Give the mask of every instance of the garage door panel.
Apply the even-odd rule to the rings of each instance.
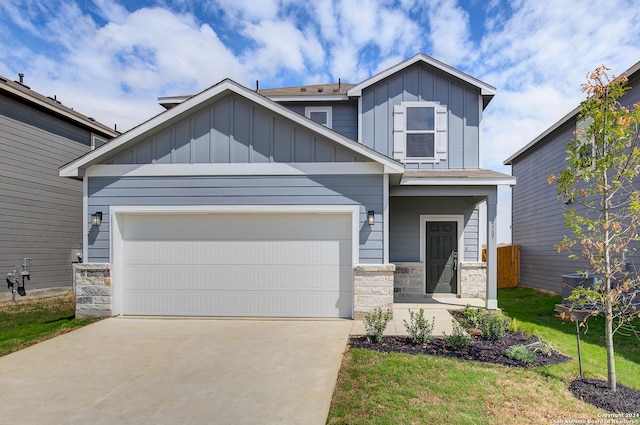
[[[252,292],[219,294],[185,290],[179,293],[171,291],[157,291],[153,293],[132,291],[129,295],[130,299],[128,310],[130,315],[148,315],[150,306],[155,315],[186,316],[254,316],[257,310],[261,311],[262,316],[291,317],[348,317],[351,313],[351,292],[341,293],[337,298],[332,294],[327,294],[310,292],[304,293],[274,292],[266,294],[262,292]]]
[[[199,241],[157,241],[129,241],[125,244],[124,255],[126,265],[133,265],[137,263],[148,264],[174,264],[178,265],[191,264],[218,264],[223,265],[234,264],[239,266],[253,264],[272,264],[277,263],[286,265],[291,264],[343,264],[350,261],[351,255],[351,240],[323,241],[253,241],[249,242]]]
[[[123,313],[135,315],[246,316],[309,317],[351,317],[353,276],[350,214],[137,214],[131,214],[119,218],[123,242]]]
[[[202,266],[184,266],[180,268],[168,266],[158,266],[151,270],[144,266],[132,266],[127,268],[127,290],[152,290],[156,288],[162,290],[175,290],[199,288],[210,291],[241,290],[289,290],[293,291],[312,290],[333,292],[349,290],[351,286],[350,279],[352,275],[352,268],[344,266],[337,268],[274,266],[255,266],[239,268],[226,266],[213,268]]]

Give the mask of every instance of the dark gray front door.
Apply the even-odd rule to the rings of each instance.
[[[426,293],[457,293],[457,222],[426,222]]]

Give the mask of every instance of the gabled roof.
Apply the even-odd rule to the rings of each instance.
[[[581,109],[580,105],[579,105],[531,141],[508,158],[502,163],[505,165],[511,165],[514,160],[540,143],[548,137],[549,135],[572,119],[576,119]],[[640,77],[640,60],[622,74],[626,75],[629,79],[633,78]]]
[[[189,98],[172,108],[163,112],[123,134],[119,137],[60,168],[59,176],[75,177],[82,176],[84,168],[100,163],[103,159],[132,145],[145,138],[148,133],[188,115],[194,108],[208,103],[212,103],[228,94],[233,93],[270,110],[348,149],[385,166],[389,172],[401,173],[405,169],[402,164],[326,127],[311,120],[229,79],[225,79],[219,83]]]
[[[64,105],[55,98],[47,97],[32,90],[22,82],[12,81],[6,77],[0,76],[0,94],[4,94],[9,96],[38,109],[40,109],[63,120],[69,121],[76,125],[87,129],[104,137],[105,136],[110,139],[119,135],[120,133],[113,129]]]
[[[496,88],[452,67],[429,56],[422,53],[419,53],[414,56],[375,75],[349,89],[347,94],[350,96],[361,96],[364,89],[384,79],[417,63],[423,63],[440,70],[480,89],[480,93],[483,98],[484,108],[487,105],[496,93]]]

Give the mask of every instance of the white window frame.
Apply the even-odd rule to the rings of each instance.
[[[447,160],[448,135],[447,113],[446,107],[437,102],[431,101],[417,101],[415,102],[403,102],[399,105],[394,105],[393,116],[393,137],[394,149],[393,158],[403,162],[426,163],[436,163]],[[434,157],[411,157],[407,156],[407,134],[434,134]],[[407,110],[410,108],[424,108],[426,107],[434,109],[434,130],[407,130]]]
[[[436,116],[437,114],[435,105],[430,105],[420,104],[418,105],[404,105],[405,109],[405,157],[407,160],[426,161],[432,161],[437,159],[436,154]],[[408,156],[407,152],[408,150],[407,142],[408,136],[414,134],[433,134],[433,156]],[[408,129],[407,127],[408,113],[409,109],[417,109],[422,107],[422,109],[429,108],[433,110],[433,129],[429,130],[423,129]]]
[[[311,113],[314,112],[325,112],[327,115],[327,123],[322,125],[324,125],[329,128],[332,128],[332,107],[330,106],[308,106],[306,107],[305,108],[305,117],[311,119]]]
[[[93,150],[100,146],[101,146],[108,143],[108,140],[93,133],[91,133],[91,144],[90,149]],[[100,144],[102,145],[96,146],[96,139],[104,143]]]

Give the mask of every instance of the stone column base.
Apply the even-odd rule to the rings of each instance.
[[[362,319],[367,313],[372,313],[378,308],[392,312],[393,302],[394,272],[396,268],[394,264],[390,264],[368,265],[364,264],[354,267],[354,319]]]
[[[103,264],[79,263],[73,265],[73,272],[75,276],[76,306],[76,317],[80,318],[101,317],[113,317],[112,310],[111,264]]]
[[[461,291],[460,296],[463,298],[479,298],[486,299],[487,271],[486,263],[481,262],[460,263],[461,271]]]

